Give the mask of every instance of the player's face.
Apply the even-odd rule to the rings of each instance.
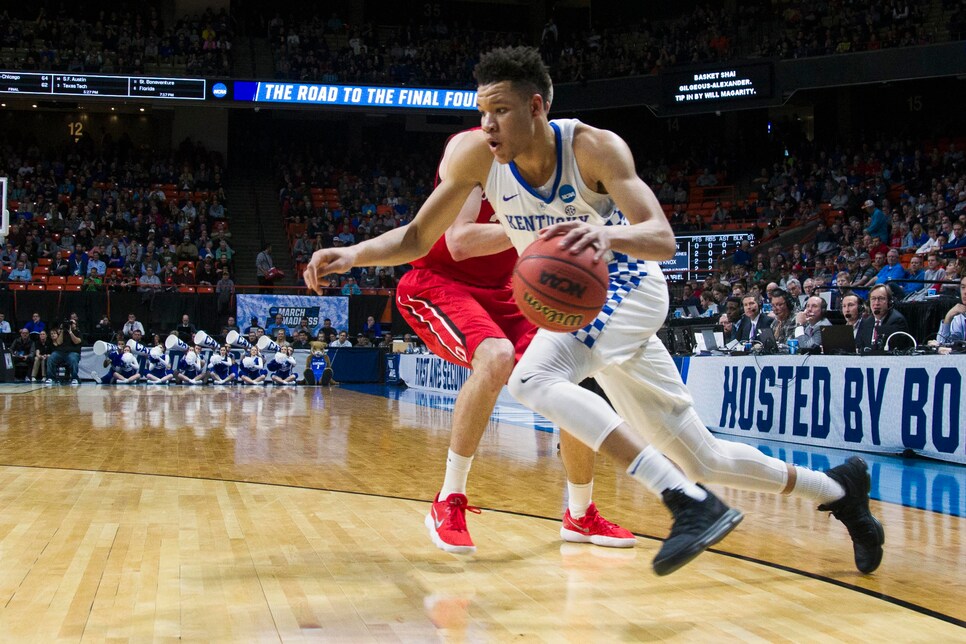
[[[532,96],[528,96],[508,81],[501,82],[480,86],[478,90],[477,103],[481,118],[481,125],[491,151],[498,162],[507,164],[528,147],[535,133],[533,118],[537,110],[542,108],[542,99]]]

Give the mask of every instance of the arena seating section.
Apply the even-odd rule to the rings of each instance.
[[[639,171],[657,194],[676,231],[752,230],[763,247],[792,230],[805,256],[814,256],[814,222],[846,227],[853,218],[864,228],[868,215],[859,207],[867,197],[894,208],[886,213],[897,227],[904,220],[938,224],[963,217],[963,136],[906,143],[881,134],[843,145],[796,147],[797,137],[788,137],[787,152],[757,173],[686,156],[665,162],[647,162]],[[659,21],[617,25],[599,24],[580,33],[544,32],[539,43],[559,82],[651,73],[678,64],[763,56],[787,58],[837,54],[944,41],[963,37],[963,3],[843,2],[814,3],[773,1],[740,5],[736,13],[701,5],[687,14]],[[533,42],[533,36],[517,32],[468,31],[460,25],[429,21],[403,25],[347,25],[337,15],[327,18],[271,14],[264,16],[278,77],[327,82],[418,83],[469,85],[477,52],[490,46]],[[208,11],[167,25],[147,8],[142,13],[105,13],[93,20],[71,15],[0,16],[0,65],[6,68],[216,74],[229,72],[233,19],[223,12]],[[73,160],[83,178],[72,187],[56,170],[63,159],[52,153],[6,147],[4,157],[7,176],[22,175],[23,185],[12,185],[10,208],[22,222],[18,240],[29,248],[28,233],[45,234],[53,208],[69,218],[91,204],[95,236],[102,222],[142,239],[159,243],[166,232],[176,245],[183,233],[180,212],[189,203],[203,213],[216,195],[225,203],[220,178],[189,186],[179,179],[182,165],[197,173],[203,163],[217,177],[225,163],[202,150],[176,151],[173,164],[144,159],[141,166],[153,169],[138,176],[130,163],[110,176],[94,171],[95,157]],[[437,149],[423,150],[419,160],[380,150],[363,163],[337,150],[322,156],[285,149],[276,159],[280,215],[300,275],[312,250],[333,244],[334,235],[351,234],[350,244],[409,221],[430,189]],[[34,279],[11,289],[83,288],[77,277],[50,275],[53,259],[33,256],[28,248]],[[230,235],[225,218],[216,222],[203,215],[186,229],[195,243]],[[111,224],[111,203],[121,209],[151,211],[151,203],[160,206],[154,220]],[[839,252],[860,253],[862,241],[844,235]],[[365,274],[370,292],[385,292],[394,282],[388,277],[376,284]],[[846,200],[833,206],[839,184],[846,186]],[[111,270],[115,278],[138,277],[124,270]],[[332,276],[333,289],[339,289],[347,276]],[[23,163],[35,165],[39,174],[23,173]],[[814,264],[806,263],[801,274],[806,277]]]
[[[955,40],[963,37],[966,9],[952,1],[944,4],[864,0],[848,3],[837,1],[823,3],[774,0],[758,3],[737,3],[736,10],[699,4],[691,13],[663,20],[596,24],[580,31],[546,30],[538,43],[521,31],[497,32],[465,29],[462,22],[439,21],[398,25],[369,23],[349,27],[339,16],[328,17],[296,15],[265,16],[275,57],[276,78],[332,83],[396,83],[473,86],[472,68],[478,53],[492,46],[540,44],[557,83],[648,74],[679,64],[707,63],[738,58],[798,58],[858,52]]]
[[[108,4],[98,15],[93,4],[61,4],[56,11],[47,11],[29,2],[0,12],[0,68],[29,71],[59,71],[79,73],[116,73],[170,76],[228,76],[231,72],[231,54],[233,31],[231,19],[225,10],[215,11],[209,9],[199,15],[182,16],[172,24],[164,24],[156,10],[141,4],[135,9]]]
[[[176,284],[173,276],[159,272],[161,283],[184,292],[213,292],[213,285],[194,285],[207,243],[210,251],[217,251],[221,240],[231,240],[222,177],[223,160],[200,145],[186,144],[177,150],[139,153],[117,150],[84,156],[80,150],[45,156],[34,146],[19,147],[9,144],[0,147],[1,171],[12,179],[8,188],[8,207],[15,227],[7,241],[25,258],[33,274],[29,283],[4,282],[7,288],[28,290],[135,289],[142,274],[140,261],[147,250],[156,249],[159,269],[163,269],[168,255],[178,272],[187,264],[191,273],[190,284]],[[69,260],[75,243],[87,250],[98,247],[108,268],[103,284],[82,275],[67,274],[61,260]],[[110,265],[110,247],[118,244],[126,250],[137,248],[139,261],[132,261],[126,256]],[[198,249],[198,256],[178,259],[174,249],[187,237]],[[210,210],[218,201],[223,211],[220,217],[212,216]],[[3,260],[3,277],[8,277],[13,263]],[[232,272],[232,260],[215,263]],[[168,250],[161,246],[165,237],[171,241]]]

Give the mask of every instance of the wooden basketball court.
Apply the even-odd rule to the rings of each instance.
[[[747,515],[742,525],[715,549],[668,578],[655,577],[649,563],[670,527],[665,508],[603,458],[598,464],[594,498],[603,513],[641,536],[633,551],[561,543],[558,535],[565,485],[554,434],[492,421],[470,474],[470,501],[485,511],[467,519],[479,552],[463,558],[435,549],[421,521],[442,477],[450,420],[448,410],[335,388],[37,387],[21,384],[0,386],[0,641],[192,640],[197,641],[462,641],[835,640],[966,641],[966,556],[962,517],[874,501],[873,506],[887,529],[882,568],[867,578],[854,571],[850,542],[842,525],[805,502],[763,494],[716,490]],[[960,470],[959,493],[966,494],[966,470]]]

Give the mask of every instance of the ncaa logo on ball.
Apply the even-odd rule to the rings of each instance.
[[[212,95],[216,98],[224,98],[227,94],[227,87],[222,83],[216,83],[212,88]]]
[[[559,276],[549,271],[541,271],[540,284],[548,286],[557,291],[581,298],[583,297],[587,287],[566,277]]]
[[[573,201],[576,197],[576,191],[570,184],[566,184],[559,189],[559,195],[561,199],[564,203],[569,203]]]

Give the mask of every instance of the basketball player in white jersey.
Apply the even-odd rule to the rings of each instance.
[[[560,236],[560,247],[576,253],[591,245],[610,271],[609,299],[593,323],[573,333],[538,332],[508,381],[511,393],[524,404],[570,430],[575,437],[627,467],[628,473],[661,498],[674,516],[672,531],[652,563],[656,574],[672,573],[732,531],[742,516],[688,478],[758,491],[793,493],[815,501],[845,523],[852,539],[856,568],[868,574],[881,562],[884,531],[867,506],[870,480],[865,462],[855,456],[826,474],[786,464],[746,445],[717,439],[706,429],[693,407],[691,397],[662,342],[656,336],[668,310],[667,284],[656,262],[674,256],[674,236],[653,192],[636,174],[631,150],[616,134],[571,120],[548,121],[552,83],[538,52],[530,47],[496,49],[483,56],[476,69],[482,131],[465,139],[452,155],[447,178],[436,187],[411,224],[352,247],[316,251],[305,273],[307,285],[317,291],[321,276],[359,266],[402,264],[422,256],[445,231],[472,190],[482,186],[518,252],[538,237]],[[574,383],[594,375],[617,410]],[[685,472],[679,472],[663,454],[670,456]]]

